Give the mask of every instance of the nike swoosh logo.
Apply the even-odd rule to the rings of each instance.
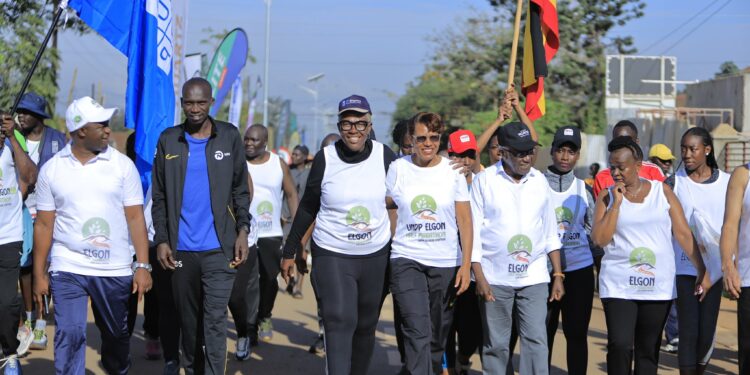
[[[165,157],[166,160],[171,160],[176,158],[180,156],[178,155],[170,154],[166,154]]]

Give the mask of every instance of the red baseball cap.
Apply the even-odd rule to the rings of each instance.
[[[449,141],[448,152],[452,153],[461,154],[467,151],[472,150],[477,151],[478,149],[476,139],[473,133],[469,130],[461,129],[463,130],[458,130],[449,135]]]

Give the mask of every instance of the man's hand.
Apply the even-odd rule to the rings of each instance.
[[[456,296],[460,295],[465,292],[468,288],[470,284],[471,280],[471,272],[470,265],[464,265],[459,268],[457,273],[454,287],[457,289]]]
[[[486,302],[494,302],[495,300],[491,288],[486,279],[476,280],[476,294]]]
[[[247,260],[249,252],[248,241],[248,232],[243,229],[239,231],[237,238],[235,242],[234,251],[234,258],[230,264],[231,268],[235,268],[242,264]]]
[[[451,157],[450,160],[449,165],[451,165],[453,170],[459,170],[459,173],[463,174],[465,176],[469,176],[472,171],[472,170],[471,166],[464,165],[462,162],[455,157]]]
[[[734,262],[727,262],[723,268],[723,279],[724,289],[734,300],[739,299],[741,292],[741,282],[736,266]]]
[[[285,281],[287,284],[291,281],[290,280],[294,275],[294,269],[295,259],[291,259],[283,258],[281,264],[281,273],[282,277]]]
[[[152,286],[152,279],[150,273],[146,269],[142,268],[137,268],[134,275],[133,280],[133,288],[131,293],[133,294],[137,293],[139,302],[142,299],[144,294],[151,290]]]
[[[157,259],[163,269],[168,270],[175,270],[176,265],[175,260],[175,256],[170,247],[167,243],[162,243],[157,246]]]
[[[15,124],[13,118],[8,114],[3,112],[2,117],[2,123],[0,126],[0,130],[6,137],[10,138],[14,136],[14,132]]]
[[[44,308],[44,297],[45,295],[49,297],[49,276],[46,272],[38,275],[35,274],[33,278],[33,288],[34,300],[39,312],[39,316],[43,316]]]
[[[295,266],[297,267],[297,271],[302,274],[304,274],[308,273],[307,258],[307,253],[308,252],[304,251],[304,247],[301,247],[301,250],[297,252],[297,253],[295,257]]]
[[[556,301],[561,301],[565,293],[563,281],[562,277],[553,277],[552,285],[552,289],[550,295],[549,302]]]

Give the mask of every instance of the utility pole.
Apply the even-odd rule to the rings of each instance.
[[[263,87],[264,91],[263,112],[263,126],[267,128],[268,126],[268,99],[269,77],[270,49],[270,33],[271,11],[272,0],[264,0],[266,7],[265,48],[265,55],[264,78]]]

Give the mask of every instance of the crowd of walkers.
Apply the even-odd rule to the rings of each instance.
[[[54,365],[56,374],[84,374],[88,301],[102,336],[101,363],[108,374],[126,374],[131,367],[130,344],[139,300],[144,297],[146,357],[165,360],[163,374],[223,374],[226,367],[228,311],[232,314],[237,334],[234,359],[247,360],[254,346],[273,339],[272,313],[279,288],[300,299],[306,273],[314,290],[320,330],[309,351],[325,353],[325,373],[339,375],[368,373],[382,305],[391,293],[402,374],[467,374],[474,354],[479,353],[484,374],[513,374],[513,350],[520,340],[520,374],[549,374],[553,342],[560,323],[566,342],[567,372],[587,374],[589,325],[596,289],[605,311],[608,374],[657,374],[662,333],[669,320],[678,334],[679,374],[703,374],[711,358],[723,291],[738,302],[739,374],[750,373],[750,240],[750,165],[738,167],[730,176],[719,168],[710,132],[692,127],[680,139],[681,164],[672,172],[674,157],[665,145],[653,145],[646,161],[634,123],[623,119],[612,128],[607,169],[594,165],[586,182],[575,175],[583,140],[577,126],[559,126],[550,145],[551,164],[544,170],[534,169],[540,146],[534,125],[525,115],[513,86],[505,92],[496,119],[478,138],[468,129],[449,129],[437,113],[420,112],[393,127],[394,150],[374,138],[371,107],[365,97],[353,95],[339,101],[338,134],[329,134],[315,155],[303,144],[293,149],[291,166],[268,149],[268,128],[253,124],[241,136],[236,127],[208,116],[213,101],[210,83],[195,77],[184,84],[181,101],[186,121],[161,133],[149,182],[141,180],[133,162],[134,137],[129,137],[126,156],[111,147],[109,122],[115,112],[86,96],[72,102],[65,113],[68,137],[43,123],[48,116],[44,99],[32,92],[23,96],[16,120],[3,113],[0,146],[0,336],[5,374],[21,374],[18,357],[47,347],[47,319],[54,319]],[[487,167],[481,164],[483,149],[488,149]]]

